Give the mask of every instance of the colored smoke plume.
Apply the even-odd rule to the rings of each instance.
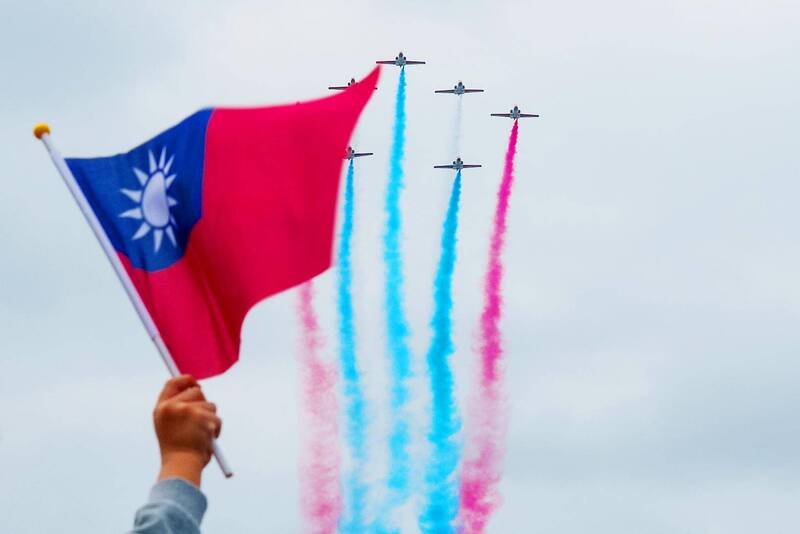
[[[454,350],[452,335],[452,280],[456,257],[456,239],[461,186],[461,172],[457,171],[444,223],[441,244],[441,253],[434,283],[434,310],[430,325],[433,331],[432,339],[427,355],[427,363],[430,380],[432,402],[431,425],[428,436],[431,447],[430,456],[426,470],[426,498],[419,522],[422,532],[436,534],[452,532],[459,505],[458,484],[455,474],[460,455],[460,446],[456,439],[460,427],[460,423],[454,395],[454,381],[449,359]]]
[[[301,365],[304,413],[308,430],[307,443],[301,457],[300,477],[301,506],[310,532],[314,534],[332,534],[336,532],[341,511],[341,499],[339,481],[340,472],[338,443],[336,381],[336,367],[331,363],[325,362],[320,354],[323,341],[313,304],[313,284],[309,281],[299,287],[298,313],[302,332],[300,361]]]
[[[501,286],[503,273],[502,254],[506,230],[508,209],[514,177],[514,163],[518,133],[518,122],[515,121],[509,138],[502,178],[498,193],[491,237],[487,271],[485,275],[484,306],[480,321],[480,374],[476,394],[471,402],[468,417],[468,439],[466,449],[466,459],[462,469],[460,495],[460,523],[464,534],[482,534],[488,521],[500,502],[500,496],[497,487],[501,477],[501,470],[504,451],[505,427],[502,400],[502,377],[499,365],[503,354],[500,327],[502,308]]]
[[[338,303],[340,351],[340,363],[344,389],[346,439],[352,463],[344,478],[345,502],[345,510],[341,523],[341,533],[359,533],[365,530],[364,520],[368,487],[365,482],[365,466],[367,461],[366,438],[366,406],[357,359],[355,325],[351,287],[352,283],[351,249],[354,221],[354,163],[351,159],[348,167],[345,186],[344,213],[338,255]]]
[[[404,277],[401,245],[402,225],[400,198],[404,183],[403,161],[404,157],[406,119],[406,82],[405,69],[401,68],[397,89],[389,175],[385,199],[386,226],[383,236],[383,256],[385,268],[385,308],[390,379],[390,407],[391,425],[388,438],[389,452],[389,461],[386,485],[388,492],[386,503],[380,508],[373,528],[374,532],[393,532],[394,510],[405,502],[409,494],[409,473],[410,469],[409,446],[410,439],[407,409],[409,381],[411,374],[408,340],[410,332],[404,310],[403,295]]]

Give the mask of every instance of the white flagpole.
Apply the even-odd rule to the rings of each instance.
[[[109,239],[62,156],[54,146],[50,138],[50,130],[47,124],[38,124],[34,129],[34,135],[44,143],[54,164],[90,226],[143,324],[148,334],[154,343],[171,376],[176,376],[180,374],[176,365],[161,337],[155,324],[120,261]],[[216,441],[212,440],[213,455],[226,478],[233,475],[229,466]]]

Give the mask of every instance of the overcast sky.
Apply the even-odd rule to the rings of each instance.
[[[31,128],[40,119],[51,123],[54,143],[68,156],[93,156],[127,150],[203,106],[281,103],[324,95],[326,86],[368,73],[376,59],[393,58],[399,49],[430,64],[408,69],[407,187],[404,196],[407,301],[417,365],[426,346],[437,245],[450,179],[430,167],[451,160],[455,98],[432,93],[460,80],[487,90],[464,98],[462,156],[485,166],[465,176],[454,290],[458,395],[463,401],[471,384],[475,332],[491,215],[510,123],[487,115],[516,105],[543,117],[522,122],[506,255],[505,316],[510,422],[502,506],[489,526],[494,533],[795,533],[800,525],[800,245],[798,129],[800,125],[800,5],[789,1],[584,1],[130,2],[3,1],[0,25],[0,251],[0,531],[18,534],[49,532],[122,533],[145,498],[159,465],[150,412],[166,372],[106,261]],[[210,500],[205,533],[301,532],[297,476],[300,427],[296,294],[291,290],[255,307],[245,322],[241,360],[231,371],[204,386],[225,420],[222,445],[237,475],[225,481],[213,464],[205,472],[204,489]],[[359,345],[371,403],[374,476],[380,475],[386,409],[380,238],[397,69],[388,67],[357,131],[356,146],[377,154],[358,163],[354,268]],[[326,331],[328,356],[335,357],[334,272],[320,276],[316,304]],[[415,532],[413,502],[404,531]]]

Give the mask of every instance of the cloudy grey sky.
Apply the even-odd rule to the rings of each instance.
[[[407,303],[418,361],[427,341],[435,251],[450,180],[429,167],[451,159],[454,99],[431,92],[461,80],[488,90],[465,99],[462,153],[485,166],[466,177],[455,283],[456,367],[460,399],[468,395],[491,211],[510,123],[486,116],[518,104],[543,116],[522,124],[508,245],[505,322],[510,420],[502,505],[490,527],[495,533],[794,533],[800,525],[800,424],[800,271],[797,130],[800,120],[800,69],[798,65],[800,6],[791,1],[568,1],[134,2],[3,2],[0,26],[0,159],[3,163],[0,229],[0,530],[22,534],[59,531],[122,532],[157,474],[157,456],[149,412],[166,373],[85,223],[30,128],[40,119],[51,122],[55,143],[69,156],[103,155],[130,148],[201,107],[286,102],[325,94],[325,86],[367,73],[375,59],[392,58],[400,48],[430,64],[409,70],[407,187],[403,199],[408,279]],[[297,472],[300,425],[294,291],[257,305],[245,323],[240,364],[205,386],[226,420],[222,444],[237,474],[229,481],[210,465],[203,486],[211,502],[204,526],[207,533],[301,532]],[[387,70],[357,132],[357,146],[377,153],[358,165],[355,267],[359,339],[372,407],[374,476],[380,476],[385,406],[380,254],[381,202],[387,173],[396,68]],[[317,303],[332,356],[335,349],[333,274],[318,281]],[[414,532],[412,502],[405,531]]]

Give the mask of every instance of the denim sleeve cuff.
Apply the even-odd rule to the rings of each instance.
[[[200,490],[190,483],[180,478],[169,478],[159,482],[151,489],[149,502],[153,503],[160,502],[168,502],[173,503],[181,509],[199,526],[207,507],[207,502],[205,497]]]

